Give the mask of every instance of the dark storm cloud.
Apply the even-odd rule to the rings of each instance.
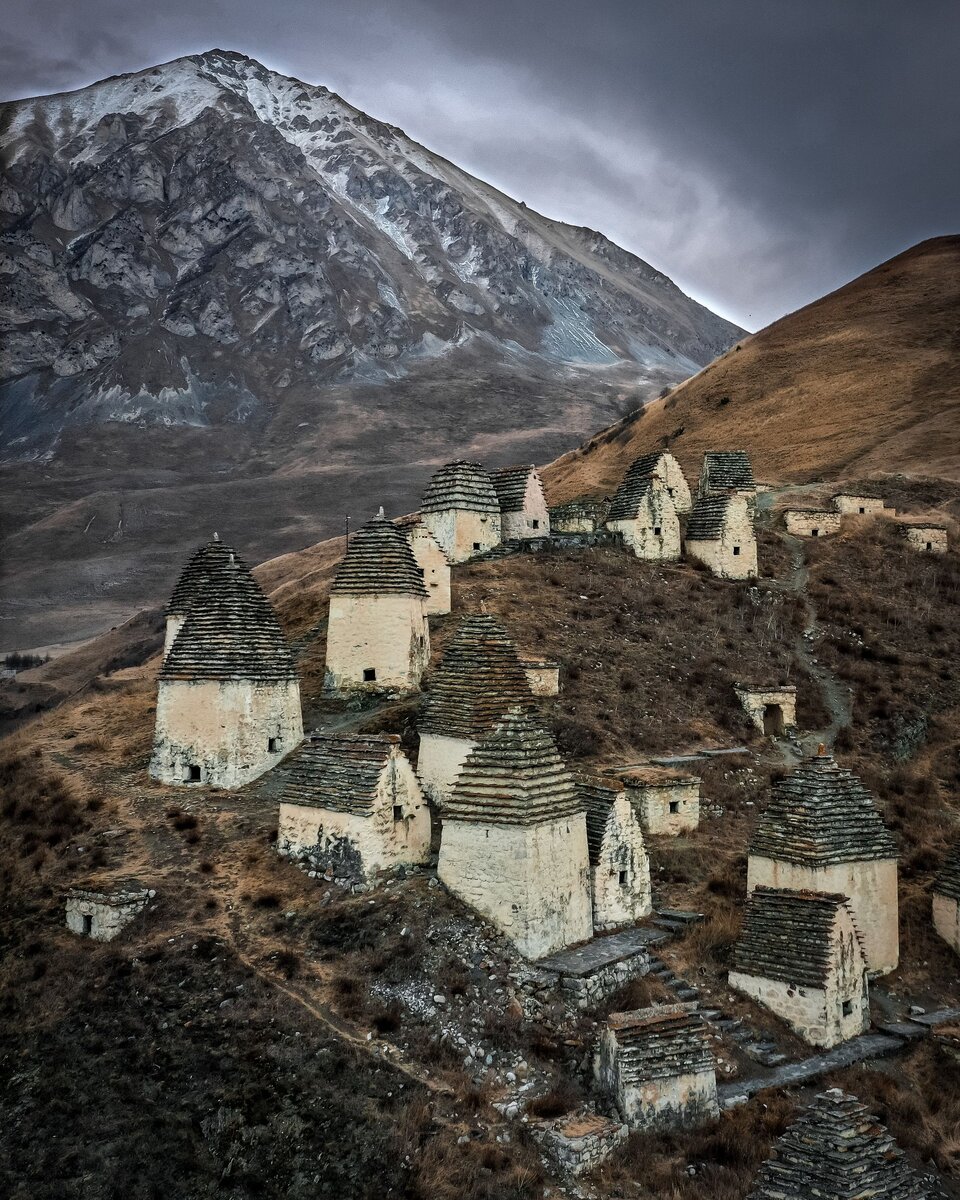
[[[300,0],[143,3],[91,0],[78,4],[8,2],[0,69],[5,95],[22,95],[64,89],[217,45],[246,52],[272,67],[329,87],[548,215],[598,228],[664,270],[701,300],[753,328],[825,292],[924,236],[957,230],[960,207],[960,95],[955,64],[960,38],[960,5],[932,0],[906,5],[879,0],[488,0],[478,4],[450,0]]]

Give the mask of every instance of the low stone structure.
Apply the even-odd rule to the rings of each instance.
[[[427,795],[438,807],[442,807],[469,752],[505,713],[514,706],[532,710],[535,703],[523,668],[514,645],[503,626],[491,614],[472,614],[464,620],[451,640],[437,668],[431,673],[419,723],[420,744],[418,759],[418,774]]]
[[[843,492],[835,494],[832,498],[832,503],[835,511],[843,515],[870,516],[888,513],[883,499],[877,496]]]
[[[450,563],[442,548],[428,528],[423,524],[419,516],[395,522],[405,536],[416,561],[422,572],[427,593],[425,612],[428,616],[448,614],[451,610],[451,570]]]
[[[639,820],[644,833],[663,836],[677,836],[697,828],[699,824],[701,780],[697,776],[669,767],[646,766],[611,770],[608,774],[618,779],[625,787],[627,796]]]
[[[492,481],[500,505],[502,540],[523,540],[533,537],[550,536],[550,516],[541,479],[534,464],[499,468],[492,473]]]
[[[951,851],[933,886],[932,912],[934,925],[938,933],[953,949],[956,953],[960,954],[960,842]]]
[[[936,1181],[915,1172],[887,1130],[857,1098],[834,1088],[817,1096],[776,1142],[771,1157],[761,1166],[747,1200],[917,1200],[946,1200],[946,1194]]]
[[[587,775],[577,775],[577,784],[580,800],[586,815],[591,884],[593,923],[595,929],[607,929],[635,922],[648,915],[652,909],[649,861],[640,824],[621,783],[611,778],[602,779]]]
[[[731,493],[723,495],[708,495],[698,498],[688,521],[684,545],[688,557],[703,564],[717,577],[731,579],[753,578],[758,574],[757,547],[752,511],[745,495]]]
[[[292,762],[280,797],[277,848],[279,854],[306,862],[314,871],[331,871],[334,877],[352,883],[369,882],[381,871],[400,865],[424,863],[430,856],[431,828],[429,809],[412,766],[400,747],[400,737],[387,734],[366,735],[347,734],[310,737]]]
[[[707,1027],[695,1004],[675,1004],[611,1014],[601,1035],[594,1065],[595,1078],[602,1091],[612,1099],[622,1117],[632,1129],[663,1130],[694,1127],[718,1116],[718,1109],[714,1055]]]
[[[438,875],[447,887],[501,930],[526,958],[537,959],[592,936],[586,823],[573,778],[561,760],[552,736],[527,713],[513,708],[470,752],[444,807]]]
[[[575,533],[591,533],[600,530],[605,523],[609,509],[609,500],[584,498],[550,507],[549,511],[552,534]]]
[[[848,897],[866,948],[867,965],[872,974],[884,974],[896,968],[899,956],[897,866],[896,842],[882,822],[874,797],[850,771],[840,767],[822,747],[820,753],[803,761],[792,774],[774,783],[769,802],[758,821],[749,849],[747,883],[748,891],[761,887],[839,894]]]
[[[748,684],[736,684],[735,691],[744,710],[758,730],[766,736],[778,736],[796,727],[796,685],[761,686]]]
[[[106,881],[92,881],[72,888],[65,894],[66,926],[73,932],[102,942],[111,941],[142,912],[156,894],[137,880],[123,878]]]
[[[786,509],[783,514],[786,531],[792,535],[806,537],[820,537],[838,533],[841,527],[841,515],[838,511],[806,509]]]
[[[672,561],[679,559],[681,552],[681,538],[679,517],[664,480],[657,472],[655,454],[637,460],[630,468],[614,497],[607,520],[607,528],[621,535],[625,544],[641,559]]]
[[[560,993],[571,1000],[579,1010],[593,1009],[621,991],[631,980],[642,977],[650,972],[653,960],[653,949],[671,936],[660,928],[632,926],[612,933],[606,933],[584,944],[559,951],[534,963],[519,965],[516,972],[520,992],[534,1002],[531,1015],[534,1019],[542,1006],[538,1003],[547,995]]]
[[[524,656],[521,660],[521,664],[525,673],[528,685],[533,695],[538,696],[551,696],[559,694],[559,685],[560,663],[550,660],[531,658]]]
[[[303,734],[299,683],[293,660],[271,605],[237,552],[215,539],[192,558],[175,589],[181,624],[160,669],[153,750],[149,771],[152,777],[165,784],[200,785],[229,789],[239,788],[271,768],[300,743]]]
[[[798,1035],[813,1045],[827,1048],[865,1032],[870,1024],[864,945],[848,901],[843,895],[756,888],[750,893],[741,936],[734,949],[728,984],[759,1002],[782,1018]]]
[[[502,539],[502,530],[500,505],[490,476],[479,463],[457,461],[445,465],[432,477],[425,491],[420,510],[423,523],[432,533],[452,564],[466,561],[499,545]]]
[[[946,527],[941,525],[904,523],[902,527],[905,538],[908,544],[914,549],[924,553],[945,554],[948,550],[948,532]]]
[[[555,1120],[531,1121],[527,1126],[528,1132],[538,1144],[548,1164],[562,1174],[576,1176],[592,1170],[605,1160],[629,1136],[629,1127],[621,1121],[588,1112],[570,1113]]]
[[[330,592],[326,656],[325,690],[337,694],[364,692],[411,692],[419,689],[420,679],[430,657],[429,631],[425,610],[428,594],[422,571],[404,534],[385,517],[382,510],[350,539],[346,555],[339,565]]]
[[[700,497],[721,495],[734,493],[753,498],[757,490],[757,486],[748,454],[743,449],[705,452],[697,493]]]

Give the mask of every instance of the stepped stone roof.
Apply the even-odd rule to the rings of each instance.
[[[774,784],[768,806],[759,819],[750,846],[750,854],[810,866],[838,863],[896,859],[898,850],[893,835],[884,825],[873,796],[849,770],[839,767],[829,753],[821,753],[803,761],[792,774]]]
[[[292,759],[286,782],[280,796],[280,802],[320,808],[363,816],[374,814],[377,789],[380,777],[400,739],[397,735],[380,734],[370,735],[346,734],[342,735],[315,735],[303,744]]]
[[[614,1033],[619,1047],[619,1067],[622,1080],[628,1084],[638,1084],[648,1080],[673,1077],[713,1070],[716,1064],[707,1026],[695,1003],[656,1006],[644,1009],[609,1014],[606,1027]]]
[[[618,780],[577,773],[575,778],[580,804],[585,811],[590,865],[594,866],[599,863],[603,840],[615,800],[624,792],[623,786]]]
[[[608,516],[608,520],[629,520],[636,517],[641,506],[660,478],[656,473],[656,468],[662,455],[650,453],[635,461],[628,470],[613,499]]]
[[[427,593],[422,572],[403,532],[385,518],[381,509],[379,514],[364,525],[351,537],[346,555],[339,565],[330,593],[373,596],[382,595],[405,595],[427,598]]]
[[[723,490],[755,489],[756,485],[750,460],[746,452],[742,450],[726,450],[705,452],[703,470],[710,491]]]
[[[428,483],[421,505],[421,512],[428,512],[457,509],[487,513],[500,513],[500,508],[496,490],[490,476],[481,464],[463,461],[455,461],[440,468]]]
[[[887,1130],[857,1098],[836,1088],[819,1095],[775,1143],[773,1155],[760,1169],[747,1200],[927,1200],[946,1200],[946,1195],[938,1183],[915,1172]]]
[[[492,480],[502,512],[523,512],[527,483],[532,474],[542,489],[539,473],[534,464],[498,468],[492,474]]]
[[[515,647],[502,625],[491,615],[482,613],[469,616],[461,624],[448,646],[439,665],[428,677],[420,732],[474,740],[482,736],[513,706],[532,710],[535,702]]]
[[[843,895],[809,891],[758,888],[749,896],[742,933],[732,953],[732,970],[750,975],[801,986],[825,988],[833,966],[834,935],[835,925],[841,910],[846,909],[853,919],[847,898]],[[864,946],[858,929],[855,934],[863,952]]]
[[[960,843],[957,843],[949,854],[932,888],[935,893],[960,902]]]
[[[697,498],[688,521],[685,535],[687,541],[715,541],[721,538],[726,524],[728,509],[733,498],[729,495],[706,495]]]
[[[81,899],[114,905],[122,905],[141,901],[151,894],[148,886],[135,877],[122,876],[106,878],[88,878],[67,889],[65,895],[72,899]]]
[[[170,603],[181,606],[168,612],[186,613],[184,622],[158,674],[161,681],[243,680],[264,683],[297,680],[292,657],[272,606],[242,559],[229,547],[215,540],[196,553],[182,574]]]
[[[444,808],[444,819],[500,825],[534,825],[571,816],[581,810],[573,776],[563,763],[553,737],[534,717],[518,709],[512,709],[469,753]]]

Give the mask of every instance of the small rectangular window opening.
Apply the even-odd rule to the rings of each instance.
[[[481,543],[479,542],[474,542],[473,544],[473,548],[475,551],[479,551],[481,547]]]
[[[275,737],[268,738],[268,752],[273,753],[277,752],[279,749],[279,738]]]
[[[532,529],[539,529],[540,525],[539,519],[532,519]]]
[[[845,1017],[852,1015],[853,1009],[853,1004],[851,1000],[847,1000],[842,1002],[842,1015]]]
[[[363,682],[372,682],[376,681],[376,669],[371,667],[363,669]]]
[[[624,888],[628,882],[628,872],[625,870],[621,870],[619,873],[619,885]]]
[[[680,807],[679,801],[669,801],[669,812],[673,814],[679,813]]]
[[[859,506],[859,514],[865,514],[866,510],[865,507],[861,506],[860,508]]]
[[[932,542],[927,541],[925,545],[926,550],[928,551],[932,550]]]
[[[811,534],[814,538],[815,537],[819,536],[819,528],[814,528],[811,530]]]
[[[658,537],[661,536],[661,531],[662,527],[654,527],[654,535]]]
[[[403,809],[401,805],[393,805],[393,818],[394,822],[401,822],[404,818]]]
[[[733,555],[735,556],[739,556],[740,554],[740,546],[734,546],[733,549]]]
[[[92,933],[92,915],[84,914],[82,918],[82,930],[85,935],[88,935]]]
[[[188,781],[197,782],[201,780],[201,766],[194,764],[188,765],[187,777]]]

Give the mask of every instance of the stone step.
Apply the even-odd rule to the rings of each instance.
[[[672,933],[680,933],[685,932],[688,927],[687,923],[681,921],[659,916],[654,916],[650,922],[654,927],[666,930]]]
[[[699,992],[696,988],[690,987],[680,987],[675,989],[677,997],[685,1002],[690,1002],[699,1000]]]
[[[689,925],[697,923],[704,919],[704,914],[698,912],[687,910],[680,910],[668,908],[657,908],[656,913],[657,917],[664,918],[668,920],[680,922],[685,925]]]
[[[929,1027],[914,1021],[893,1021],[879,1024],[878,1029],[882,1032],[890,1035],[909,1039],[918,1040],[928,1036],[930,1032]]]

